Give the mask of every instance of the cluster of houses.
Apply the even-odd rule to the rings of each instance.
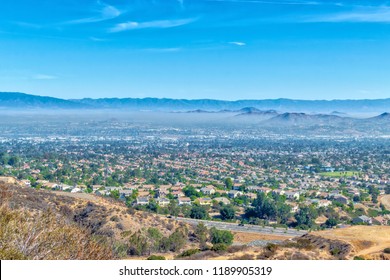
[[[162,207],[167,206],[171,200],[176,200],[178,205],[190,205],[194,203],[201,205],[213,205],[216,201],[217,203],[230,204],[235,198],[242,197],[246,197],[251,201],[257,197],[257,193],[275,193],[286,197],[286,202],[291,208],[292,213],[298,212],[300,205],[314,205],[319,208],[331,206],[335,202],[344,205],[348,205],[353,202],[352,197],[361,195],[362,188],[359,181],[351,179],[343,182],[348,186],[346,193],[339,190],[339,184],[338,179],[332,179],[325,181],[319,181],[316,178],[299,179],[300,185],[294,184],[294,187],[286,183],[280,183],[278,188],[272,188],[268,186],[258,186],[254,185],[246,186],[240,183],[238,179],[234,180],[234,184],[232,189],[228,190],[221,186],[217,187],[210,184],[186,184],[179,182],[174,185],[155,185],[142,183],[138,184],[125,184],[121,187],[113,186],[92,185],[88,189],[97,195],[108,196],[114,191],[118,191],[120,199],[125,200],[129,197],[135,196],[134,205],[147,205],[152,199]],[[87,186],[81,185],[72,186],[60,183],[55,183],[44,180],[37,180],[36,184],[48,189],[78,193],[87,191]],[[360,224],[387,224],[390,219],[388,216],[380,216],[372,218],[363,215],[353,219],[353,223]],[[187,186],[191,186],[198,192],[202,193],[201,197],[187,197],[183,190]],[[15,183],[15,179],[11,177],[0,177],[0,181]],[[32,183],[28,180],[21,180],[20,183],[25,186],[30,187]],[[380,194],[384,194],[384,188],[380,189]]]

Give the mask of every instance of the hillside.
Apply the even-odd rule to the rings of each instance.
[[[122,204],[97,197],[79,194],[75,196],[68,193],[58,193],[42,190],[38,190],[7,184],[0,184],[0,259],[108,259],[129,258],[133,256],[142,255],[144,249],[152,252],[152,248],[146,248],[146,239],[145,230],[152,228],[165,240],[166,254],[170,255],[192,245],[186,236],[191,233],[186,225],[169,219],[143,212],[130,211]]]
[[[42,96],[31,95],[22,93],[14,92],[0,92],[0,108],[25,109],[77,109],[88,108],[89,106],[72,101],[57,98]]]

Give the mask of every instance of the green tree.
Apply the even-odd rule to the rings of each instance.
[[[129,253],[132,255],[142,255],[146,254],[149,250],[150,245],[146,236],[140,231],[139,231],[132,234],[129,239]]]
[[[213,244],[222,244],[231,245],[233,241],[234,237],[234,236],[230,231],[224,230],[219,230],[214,227],[210,229],[210,242]]]
[[[306,228],[306,227],[311,228],[314,224],[315,219],[318,217],[318,213],[316,209],[311,205],[309,206],[304,206],[295,214],[295,218],[297,222],[297,226],[301,227]]]
[[[147,235],[150,241],[151,246],[150,246],[153,251],[155,251],[159,250],[160,243],[163,236],[159,229],[151,227],[147,229]]]
[[[225,184],[226,189],[231,190],[233,186],[233,180],[229,177],[227,178],[226,178],[224,182]]]
[[[378,203],[378,197],[380,193],[379,190],[375,187],[371,186],[370,185],[368,189],[369,193],[370,194],[371,194],[373,204],[374,203]]]
[[[208,219],[209,217],[207,210],[203,207],[198,205],[193,205],[191,209],[190,216],[191,218],[196,219]]]
[[[182,230],[178,229],[177,229],[168,237],[163,237],[161,240],[160,245],[160,249],[165,252],[167,251],[171,251],[176,252],[183,248],[185,245],[187,241],[186,235]]]
[[[147,204],[146,209],[147,209],[152,212],[157,213],[158,213],[158,212],[160,208],[160,207],[156,201],[154,200],[152,200]]]
[[[197,189],[192,186],[190,186],[183,188],[183,190],[184,194],[188,197],[201,197],[202,195],[202,193],[197,190]]]
[[[231,205],[225,205],[221,207],[220,212],[221,218],[224,220],[231,220],[235,218],[235,210],[233,206]]]
[[[171,200],[167,207],[168,213],[173,216],[177,217],[178,216],[180,212],[180,208],[177,203],[176,201],[172,200]]]
[[[329,217],[325,223],[326,227],[331,228],[335,227],[338,223],[337,219],[336,219],[332,217],[330,219]]]
[[[197,240],[199,241],[201,248],[205,247],[208,237],[208,230],[206,226],[201,221],[196,227],[194,234]]]
[[[119,199],[120,195],[118,190],[112,190],[110,193],[110,195],[112,198]]]

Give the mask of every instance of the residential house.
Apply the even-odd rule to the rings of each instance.
[[[109,192],[116,191],[118,191],[122,189],[121,187],[110,186],[106,186],[108,187],[105,187],[105,190]]]
[[[218,202],[219,203],[221,202],[226,205],[230,204],[229,198],[228,200],[226,197],[216,197],[218,198],[214,198],[213,200]]]
[[[347,205],[349,202],[348,198],[342,195],[336,195],[332,198],[334,198],[334,200],[342,204]]]
[[[242,193],[241,191],[234,190],[232,190],[228,192],[229,199],[230,198],[235,198],[243,194]]]
[[[285,195],[287,199],[294,200],[298,200],[300,196],[300,193],[296,191],[287,191],[283,194]]]
[[[149,202],[149,196],[143,196],[141,197],[137,197],[136,202],[137,205],[147,205]]]
[[[127,197],[131,196],[133,192],[133,190],[125,189],[127,190],[119,190],[119,194],[121,199],[125,199]]]
[[[201,188],[201,192],[206,195],[211,195],[215,193],[215,189],[214,186],[211,185]]]
[[[196,200],[198,201],[200,205],[211,205],[212,203],[212,199],[207,197],[203,197],[205,198],[200,198]]]
[[[368,217],[364,215],[357,217],[353,219],[353,223],[356,224],[363,224],[361,223],[371,225],[372,223],[372,218]]]
[[[192,203],[191,199],[188,197],[179,197],[178,200],[178,205],[191,205]]]
[[[272,189],[267,187],[261,187],[261,189],[260,187],[258,191],[260,192],[264,192],[263,193],[267,194],[272,191]]]
[[[159,205],[163,207],[168,205],[170,202],[170,200],[166,198],[160,198],[162,197],[158,198],[157,197],[156,201]]]

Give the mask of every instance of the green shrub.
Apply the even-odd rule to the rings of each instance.
[[[177,258],[182,258],[190,256],[195,254],[201,251],[198,249],[190,249],[188,250],[187,250],[178,255]]]
[[[339,248],[335,248],[330,251],[331,255],[335,256],[339,255],[340,251],[340,249]]]
[[[167,259],[163,256],[152,255],[148,257],[147,260],[165,260]]]
[[[277,244],[269,243],[265,246],[265,250],[266,249],[271,252],[274,253],[279,249],[279,246]]]
[[[228,247],[227,245],[222,243],[217,243],[219,244],[214,244],[211,250],[213,251],[217,251],[217,252],[221,251],[225,251],[229,248]]]
[[[217,244],[222,243],[227,245],[231,245],[233,242],[234,237],[232,233],[230,231],[224,230],[219,230],[214,227],[210,230],[210,240],[212,244]]]

